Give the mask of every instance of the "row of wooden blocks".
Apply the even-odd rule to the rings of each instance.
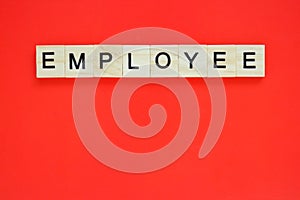
[[[37,77],[40,78],[63,77],[265,77],[265,45],[38,45],[36,48],[36,55]]]

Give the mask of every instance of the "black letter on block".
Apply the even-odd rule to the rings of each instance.
[[[128,53],[128,69],[139,69],[139,67],[137,66],[131,66],[132,59],[131,58],[131,53]]]
[[[73,67],[72,63],[74,62],[75,68],[78,69],[79,69],[81,63],[82,61],[82,69],[85,69],[85,53],[81,53],[80,56],[79,61],[77,64],[73,53],[70,53],[69,56],[69,65],[70,69],[73,69]]]
[[[225,58],[217,58],[217,55],[226,55],[226,52],[214,52],[214,60],[213,58],[214,62],[214,68],[226,68],[226,65],[217,65],[217,61],[225,61]]]
[[[103,63],[108,62],[110,62],[112,59],[112,54],[107,52],[103,52],[105,53],[100,53],[100,69],[103,69]],[[108,56],[108,58],[106,59],[104,59],[104,56]]]
[[[52,58],[46,58],[47,55],[54,55],[54,52],[42,52],[42,68],[47,69],[51,69],[55,68],[55,65],[46,65],[46,62],[49,61],[54,61],[54,59]]]
[[[194,60],[198,54],[198,52],[195,53],[191,59],[187,52],[184,52],[185,55],[189,61],[190,62],[189,67],[191,70],[193,67],[193,65],[192,64]]]
[[[170,63],[171,63],[171,59],[169,55],[170,54],[168,54],[165,52],[161,52],[157,54],[155,58],[155,62],[158,67],[162,69],[167,69],[165,68],[169,67]],[[160,65],[158,59],[159,61],[159,56],[161,55],[165,55],[167,57],[168,61],[166,65],[164,66]]]
[[[244,52],[243,55],[243,68],[248,69],[254,69],[257,67],[254,65],[249,65],[251,66],[247,65],[247,63],[245,62],[250,61],[255,61],[255,59],[252,59],[248,58],[247,60],[247,55],[255,55],[255,52]]]

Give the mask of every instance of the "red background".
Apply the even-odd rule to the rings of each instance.
[[[236,0],[220,1],[142,1],[138,0],[120,1],[77,1],[73,0],[33,1],[1,1],[0,11],[1,107],[0,146],[0,199],[170,199],[300,199],[299,166],[300,140],[299,115],[299,76],[300,69],[298,60],[300,3],[295,0],[275,1],[265,0],[240,1]],[[105,166],[92,157],[81,143],[75,128],[72,115],[72,92],[74,79],[35,79],[35,44],[96,44],[115,34],[133,28],[146,26],[164,27],[179,31],[204,44],[215,44],[264,43],[266,47],[266,78],[230,78],[224,79],[227,96],[227,117],[221,137],[212,152],[204,159],[198,159],[197,155],[207,129],[210,115],[210,99],[205,84],[195,79],[188,79],[198,95],[201,114],[201,120],[196,138],[186,153],[175,163],[159,171],[146,174],[129,174],[113,170]],[[176,98],[165,88],[155,85],[146,86],[135,93],[130,106],[133,118],[140,124],[146,124],[148,119],[146,114],[148,105],[157,102],[164,104],[168,112],[172,113],[163,131],[148,141],[129,138],[116,127],[111,115],[109,102],[111,91],[117,80],[107,79],[101,81],[102,87],[97,94],[97,108],[99,116],[105,116],[102,124],[109,132],[110,138],[121,147],[134,151],[147,151],[159,148],[172,139],[176,131],[180,112]],[[143,102],[142,97],[148,94],[158,95]]]

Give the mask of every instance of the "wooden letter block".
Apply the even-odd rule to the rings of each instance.
[[[237,45],[236,48],[236,60],[237,76],[240,77],[264,77],[265,75],[265,57],[264,59],[265,46],[263,45]]]
[[[179,64],[178,57],[178,45],[151,45],[150,48],[151,57],[150,55],[151,69],[151,77],[178,77],[178,68]]]
[[[122,77],[122,45],[95,45],[95,47],[93,55],[94,56],[93,63],[93,69],[94,77]]]
[[[182,77],[207,77],[207,45],[179,45],[179,76]]]
[[[62,45],[52,45],[44,46],[46,45],[42,45],[40,46],[36,46],[36,60],[37,74],[36,74],[38,78],[62,77],[66,76],[65,75],[64,60],[64,46]]]
[[[94,49],[94,45],[66,45],[65,48],[65,73],[66,77],[93,77],[93,61],[94,55],[93,57]]]
[[[150,77],[150,46],[148,45],[124,45],[123,48],[123,77]]]
[[[235,63],[236,57],[236,49],[235,45],[208,45],[208,77],[235,77],[236,75],[236,61]]]

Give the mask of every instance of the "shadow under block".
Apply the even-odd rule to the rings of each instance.
[[[95,46],[93,45],[66,45],[65,48],[65,76],[68,77],[93,77],[93,55]]]
[[[181,77],[207,77],[207,45],[180,45],[179,48],[179,66],[178,70],[180,78]]]
[[[150,53],[151,77],[178,77],[178,68],[179,64],[178,55],[178,45],[151,45],[150,48]]]
[[[150,46],[148,45],[124,45],[123,48],[123,77],[150,77]]]
[[[39,78],[44,78],[61,77],[65,77],[64,56],[64,46],[62,45],[39,45],[41,46],[36,46],[36,63],[37,69],[36,76]]]
[[[263,45],[236,45],[236,72],[238,77],[264,77],[265,75],[265,57],[264,59],[265,46]]]
[[[122,77],[122,56],[123,54],[122,45],[95,45],[95,47],[93,53],[93,71],[94,77]]]
[[[208,45],[208,65],[208,77],[235,77],[236,75],[236,61],[235,63],[236,55],[236,45]]]

